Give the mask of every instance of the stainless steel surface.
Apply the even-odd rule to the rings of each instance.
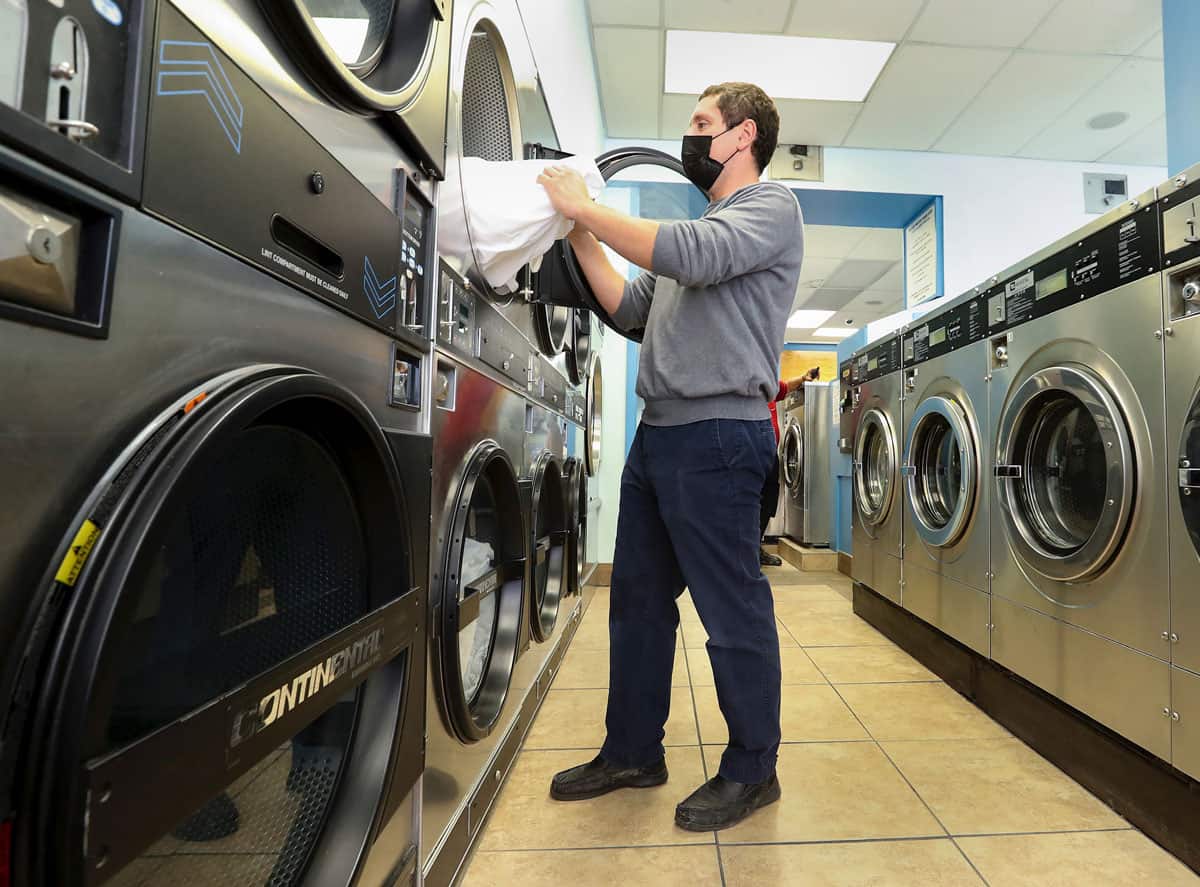
[[[1171,704],[1172,722],[1171,764],[1194,778],[1200,778],[1200,676],[1177,667],[1171,667]]]
[[[76,278],[79,255],[79,236],[80,220],[53,209],[35,200],[0,187],[0,290],[6,299],[50,311],[69,314],[74,312],[76,303]]]
[[[1162,712],[1171,705],[1171,670],[1166,662],[1068,624],[996,595],[992,601],[992,659],[1163,759],[1171,760],[1171,719]]]
[[[602,368],[599,353],[594,353],[591,359],[586,378],[586,400],[584,433],[585,437],[585,465],[589,477],[597,477],[600,471],[603,439],[603,409],[604,389]]]
[[[981,591],[988,591],[991,485],[989,448],[984,439],[988,429],[987,341],[982,341],[927,361],[904,371],[914,382],[912,393],[906,396],[904,548],[905,566],[924,570]],[[923,451],[940,431],[946,453],[952,454],[945,463],[925,464]],[[955,454],[959,476],[956,482],[952,479]],[[948,482],[954,489],[938,490]]]
[[[1008,365],[994,368],[989,401],[989,445],[995,465],[1021,464],[1022,478],[1012,469],[992,481],[997,491],[991,502],[992,593],[1167,661],[1171,652],[1161,633],[1169,626],[1166,482],[1163,351],[1152,334],[1162,326],[1161,283],[1156,275],[1077,304],[1010,331]],[[1031,385],[1037,386],[1043,411],[1028,413],[1030,427],[1046,425],[1042,437],[1012,437],[1008,433]],[[1056,549],[1031,546],[1027,532],[1060,539]],[[1103,492],[1081,478],[1094,478],[1101,472],[1107,486]],[[1083,459],[1077,475],[1058,459]],[[1009,439],[1022,445],[1012,453],[1001,448]],[[1123,528],[1120,521],[1126,502],[1132,505]],[[1121,452],[1122,437],[1128,441],[1128,457]],[[1119,545],[1109,545],[1110,534],[1116,534]]]
[[[903,382],[902,372],[898,371],[860,385],[854,402],[852,422],[855,432],[853,476],[852,481],[854,509],[852,520],[852,578],[898,603],[902,600],[903,511],[900,472],[901,442],[898,435],[903,426],[901,393]]]
[[[781,461],[786,493],[784,533],[792,539],[805,545],[819,547],[829,545],[832,537],[833,485],[830,466],[830,446],[838,403],[836,383],[808,383],[800,390],[792,393],[784,403],[781,419],[786,425],[781,444]]]
[[[991,597],[988,593],[906,560],[904,566],[903,606],[910,612],[984,656],[990,653],[990,624]]]

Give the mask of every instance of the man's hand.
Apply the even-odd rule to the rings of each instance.
[[[537,181],[544,187],[555,210],[566,218],[574,221],[583,209],[592,202],[583,178],[576,170],[563,166],[547,166]]]

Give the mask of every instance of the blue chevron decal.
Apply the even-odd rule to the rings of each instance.
[[[377,318],[380,319],[395,308],[397,291],[397,277],[394,275],[386,281],[380,281],[368,257],[364,257],[363,283],[364,291]]]
[[[157,81],[157,95],[164,96],[203,95],[235,151],[240,155],[244,117],[244,108],[217,54],[209,42],[163,40],[160,44],[159,62],[160,66]]]

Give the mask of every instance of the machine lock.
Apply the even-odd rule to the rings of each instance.
[[[1192,490],[1200,490],[1200,469],[1192,468],[1179,468],[1179,487],[1186,492]]]

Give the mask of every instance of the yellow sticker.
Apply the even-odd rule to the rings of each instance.
[[[90,520],[85,520],[78,531],[55,576],[56,581],[73,587],[90,554],[92,549],[100,534],[100,528]]]

